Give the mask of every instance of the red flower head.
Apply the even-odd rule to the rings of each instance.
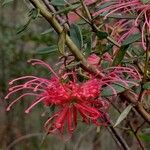
[[[113,94],[118,94],[117,93],[111,84],[117,82],[122,83],[122,85],[128,88],[128,84],[137,85],[132,79],[140,80],[140,76],[137,71],[133,68],[121,67],[113,67],[102,70],[104,76],[100,78],[90,75],[88,80],[83,82],[79,82],[75,71],[65,73],[64,75],[60,74],[61,78],[57,75],[51,67],[43,61],[35,59],[29,61],[34,65],[41,65],[48,68],[52,72],[54,76],[49,79],[33,76],[25,76],[12,80],[9,84],[14,86],[9,88],[9,92],[5,98],[9,98],[13,94],[22,90],[24,90],[27,92],[16,98],[7,108],[8,112],[12,106],[22,98],[26,96],[30,96],[35,97],[35,101],[25,110],[25,113],[29,113],[33,107],[35,107],[38,103],[42,103],[46,106],[55,106],[55,111],[45,123],[45,128],[48,133],[54,133],[59,131],[62,135],[66,129],[69,134],[72,134],[75,129],[77,125],[78,116],[84,123],[88,124],[93,123],[98,126],[101,125],[106,125],[107,115],[107,110],[109,105],[107,101],[102,99],[102,97],[100,97],[102,89],[107,86],[113,90]],[[25,80],[24,84],[12,85],[19,80]],[[128,79],[130,80],[125,79],[125,74],[128,74]]]
[[[48,133],[52,133],[56,131],[60,131],[60,133],[63,133],[65,129],[65,124],[66,124],[68,128],[68,132],[71,133],[74,131],[77,125],[77,117],[79,117],[77,114],[79,113],[83,121],[88,124],[91,122],[97,125],[101,125],[103,123],[100,123],[99,119],[104,117],[105,113],[102,113],[103,107],[105,105],[104,109],[106,110],[106,106],[109,106],[107,102],[99,99],[99,95],[100,93],[101,87],[99,83],[99,80],[95,79],[90,79],[87,81],[83,83],[78,83],[75,78],[75,73],[67,73],[62,76],[66,76],[71,75],[73,76],[73,81],[64,82],[60,80],[58,76],[49,65],[44,62],[40,60],[38,60],[34,59],[30,61],[33,64],[31,65],[35,65],[39,64],[48,68],[55,75],[51,79],[47,79],[33,76],[26,76],[15,79],[10,82],[10,85],[14,84],[16,81],[21,80],[27,80],[25,83],[11,87],[10,86],[9,92],[6,97],[7,99],[11,95],[22,90],[30,90],[31,92],[24,93],[24,94],[20,96],[16,99],[7,107],[7,111],[9,111],[12,106],[22,98],[25,96],[35,96],[35,100],[31,105],[30,107],[25,110],[25,113],[29,113],[31,109],[41,102],[45,105],[48,106],[55,106],[58,110],[49,118],[45,124],[45,127],[48,132]]]

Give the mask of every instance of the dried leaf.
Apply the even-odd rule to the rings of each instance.
[[[114,126],[115,127],[118,125],[126,118],[133,106],[131,104],[129,105],[128,105],[120,115],[117,120]]]

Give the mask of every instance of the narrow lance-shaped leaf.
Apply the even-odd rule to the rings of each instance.
[[[128,105],[120,115],[117,120],[114,126],[115,127],[118,125],[126,118],[133,106],[131,104],[129,105]]]
[[[56,45],[54,45],[40,49],[39,48],[36,52],[36,54],[46,54],[57,53],[58,51],[58,49]]]
[[[139,33],[135,33],[137,34],[134,34],[130,36],[123,41],[122,45],[127,45],[135,42],[141,39],[141,34]]]
[[[65,5],[65,1],[63,0],[53,0],[51,1],[52,5],[59,6],[64,6]]]
[[[104,87],[102,91],[101,92],[101,96],[103,97],[107,97],[115,95],[114,94],[118,94],[123,92],[128,89],[132,88],[134,85],[130,83],[129,82],[128,86],[126,86],[122,83],[118,82],[116,82],[109,85],[113,88],[111,88],[108,86]],[[114,92],[113,90],[115,90],[115,93]]]
[[[58,43],[58,49],[61,54],[64,55],[65,46],[66,38],[66,30],[65,27],[59,36]]]
[[[96,32],[97,37],[101,40],[104,39],[106,39],[108,37],[108,33],[101,31],[97,31],[99,32]]]
[[[54,12],[55,15],[63,13],[69,13],[67,12],[72,11],[76,9],[81,5],[79,4],[73,4],[75,5],[71,5],[67,7],[63,7],[65,8],[58,11],[55,13]]]
[[[9,3],[15,1],[13,0],[3,0],[2,6],[3,6]]]
[[[91,54],[92,50],[92,37],[90,37],[92,36],[88,37],[87,42],[87,46],[85,50],[85,53],[87,56]]]
[[[73,23],[70,27],[70,34],[71,38],[75,43],[77,46],[77,47],[81,49],[83,46],[83,38],[82,33],[79,26],[74,24]]]
[[[29,25],[30,24],[32,19],[30,18],[24,25],[20,26],[17,30],[17,34],[19,34],[25,30],[26,30],[26,29]]]
[[[130,45],[125,45],[121,47],[119,51],[115,57],[113,61],[112,66],[116,66],[120,64],[124,57],[129,46]]]

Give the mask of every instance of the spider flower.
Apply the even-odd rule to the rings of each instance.
[[[24,97],[28,96],[35,97],[35,99],[29,107],[25,111],[25,113],[29,113],[37,104],[41,103],[46,106],[55,106],[55,111],[48,119],[45,124],[45,128],[48,133],[56,133],[58,132],[62,134],[67,131],[67,133],[72,134],[75,129],[76,129],[78,117],[86,124],[94,123],[97,126],[103,125],[107,125],[108,116],[107,113],[109,105],[105,99],[100,96],[103,89],[103,87],[108,87],[112,89],[114,95],[118,94],[117,93],[111,84],[117,82],[122,83],[125,87],[129,88],[127,84],[137,85],[133,80],[133,79],[137,80],[141,80],[139,75],[135,68],[119,67],[113,67],[101,70],[106,75],[100,78],[96,76],[89,76],[89,79],[83,82],[79,82],[77,78],[77,74],[75,71],[69,72],[62,74],[57,75],[50,65],[40,60],[32,59],[30,61],[32,65],[41,65],[49,69],[53,73],[52,77],[48,79],[34,76],[24,76],[13,80],[9,83],[11,87],[9,89],[9,93],[5,96],[6,99],[10,98],[10,96],[23,90],[26,92],[21,95],[11,102],[7,108],[8,112],[14,104],[18,102]],[[96,63],[99,57],[94,55],[91,59],[95,59]],[[16,85],[16,81],[21,81],[21,84]],[[127,73],[128,75],[128,79],[125,79]]]
[[[95,78],[90,79],[83,83],[79,83],[76,81],[76,77],[73,77],[73,81],[63,82],[50,66],[44,62],[36,59],[29,60],[34,65],[41,65],[48,68],[52,72],[54,76],[49,79],[33,76],[25,76],[12,80],[9,84],[14,86],[9,87],[9,92],[5,98],[8,99],[12,95],[23,90],[26,92],[11,102],[7,108],[8,112],[12,106],[19,101],[24,97],[29,96],[35,97],[35,99],[29,107],[25,111],[25,113],[29,113],[37,104],[41,103],[46,106],[56,106],[56,112],[46,121],[45,126],[47,132],[52,133],[59,132],[63,134],[67,127],[68,134],[72,134],[75,129],[77,125],[77,120],[79,116],[85,124],[93,123],[98,126],[104,124],[99,120],[105,116],[105,111],[108,107],[108,103],[106,101],[99,99],[99,96],[101,87],[98,80]],[[23,81],[21,80],[25,80],[23,84],[15,85],[16,81]],[[67,73],[62,76],[68,76],[70,75],[75,76],[75,73]]]
[[[150,32],[150,3],[148,1],[140,0],[116,0],[114,1],[106,0],[101,2],[97,5],[106,5],[104,8],[101,9],[93,13],[93,16],[98,16],[96,15],[102,14],[106,17],[103,18],[105,19],[115,13],[115,15],[118,14],[120,16],[131,16],[131,14],[136,15],[135,19],[133,18],[134,19],[134,23],[135,27],[139,26],[140,25],[142,26],[141,30],[142,34],[142,44],[144,49],[146,50],[145,38],[144,35],[145,31]],[[105,4],[109,4],[107,5]]]

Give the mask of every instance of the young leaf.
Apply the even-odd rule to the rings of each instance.
[[[120,64],[124,57],[129,46],[130,45],[124,45],[123,47],[122,45],[118,53],[115,57],[113,61],[112,66],[116,66]]]
[[[129,105],[128,105],[120,115],[117,120],[114,126],[115,127],[118,125],[126,118],[133,106],[131,104]]]
[[[59,36],[58,43],[58,49],[61,54],[64,55],[65,46],[66,38],[66,31],[64,28],[63,30]]]
[[[121,44],[123,45],[127,45],[135,42],[141,39],[141,34],[139,33],[135,33],[137,34],[134,34],[125,39],[123,43]]]
[[[70,27],[70,34],[71,38],[75,43],[77,46],[77,47],[81,49],[83,46],[83,37],[79,26],[75,24],[72,24]]]

